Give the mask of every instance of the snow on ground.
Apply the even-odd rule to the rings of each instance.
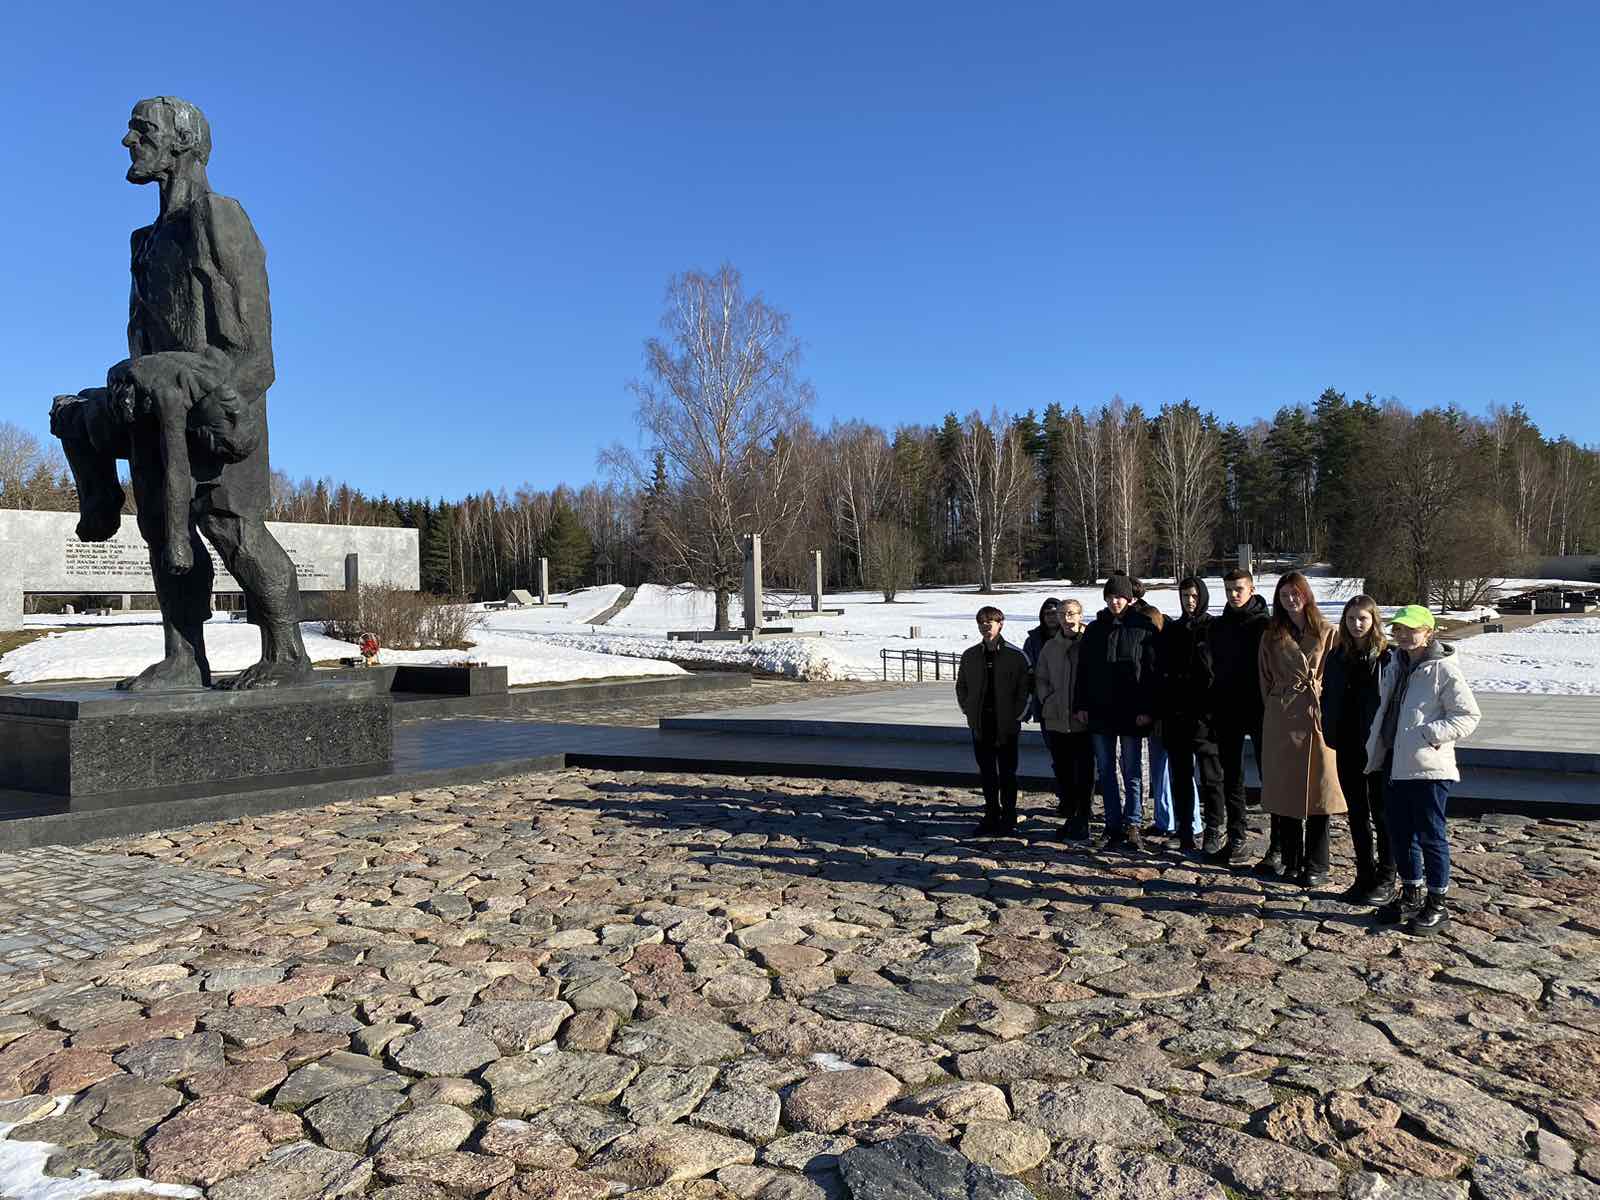
[[[181,1184],[160,1184],[141,1178],[106,1179],[92,1171],[81,1168],[71,1180],[49,1176],[43,1172],[49,1157],[62,1147],[51,1143],[27,1140],[9,1140],[7,1136],[21,1122],[0,1122],[0,1196],[22,1200],[91,1200],[96,1197],[116,1195],[126,1198],[148,1196],[198,1199],[203,1194],[199,1188]],[[55,1105],[49,1116],[57,1116],[64,1112],[73,1098],[69,1095],[55,1097]]]
[[[382,651],[385,662],[444,663],[472,660],[507,665],[512,685],[561,680],[679,673],[675,660],[720,663],[798,679],[877,679],[884,673],[880,650],[960,651],[976,641],[975,612],[990,603],[1007,613],[1006,636],[1020,645],[1046,598],[1079,599],[1090,619],[1103,605],[1101,589],[1059,581],[1004,585],[996,595],[980,596],[971,586],[920,589],[887,604],[877,592],[854,591],[825,596],[824,607],[843,608],[843,615],[808,615],[808,602],[769,592],[769,607],[795,607],[795,616],[780,621],[809,636],[742,642],[668,642],[668,631],[712,628],[715,619],[712,594],[683,586],[642,585],[631,602],[604,626],[592,622],[623,593],[616,585],[583,589],[560,597],[568,607],[485,610],[471,651]],[[1461,644],[1474,685],[1489,691],[1600,692],[1600,620],[1554,621],[1529,630],[1467,639]],[[160,628],[154,612],[103,617],[29,617],[29,625],[75,624],[85,627],[39,640],[0,659],[13,684],[63,678],[104,678],[131,674],[160,656]],[[237,670],[255,660],[259,644],[253,627],[219,618],[208,627],[207,637],[215,670]],[[1361,591],[1361,580],[1314,573],[1309,578],[1319,605],[1330,620],[1336,620],[1346,600]],[[324,637],[315,623],[304,625],[308,649],[316,661],[350,656],[354,647]],[[1172,616],[1181,608],[1174,584],[1152,582],[1146,599]],[[1207,578],[1213,614],[1225,603],[1222,580]],[[1509,580],[1504,589],[1512,593],[1549,581]],[[1262,575],[1257,587],[1269,597],[1278,577]],[[735,596],[730,617],[736,626],[742,622],[741,604]],[[900,677],[900,661],[893,657],[889,674]],[[1486,607],[1460,618],[1494,613]],[[1571,626],[1563,636],[1552,627]]]
[[[405,651],[383,648],[380,662],[410,664],[446,664],[471,660],[507,666],[510,685],[617,677],[682,674],[678,665],[642,657],[621,657],[553,643],[543,636],[548,631],[587,627],[586,622],[612,605],[621,593],[620,586],[588,588],[564,597],[568,608],[485,611],[486,624],[474,633],[473,649]],[[26,626],[73,625],[69,632],[52,633],[0,657],[0,673],[8,674],[12,685],[62,679],[101,679],[131,676],[159,659],[164,651],[159,613],[144,611],[102,617],[37,615],[26,618]],[[206,626],[206,646],[214,672],[238,671],[256,661],[261,650],[257,628],[219,613]],[[304,622],[301,631],[313,661],[335,660],[357,654],[353,644],[324,636],[320,622]]]
[[[1484,634],[1453,642],[1465,674],[1473,689],[1484,692],[1600,695],[1600,617],[1557,618],[1502,634]]]

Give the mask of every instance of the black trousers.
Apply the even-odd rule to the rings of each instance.
[[[1087,732],[1061,732],[1045,730],[1044,735],[1050,753],[1055,780],[1059,814],[1067,819],[1087,821],[1091,811],[1095,768],[1091,735]]]
[[[1342,744],[1336,753],[1338,777],[1346,800],[1355,862],[1359,879],[1376,881],[1381,878],[1393,878],[1395,869],[1384,804],[1385,785],[1382,773],[1365,773],[1366,759],[1364,746],[1347,748]]]
[[[1248,828],[1243,761],[1244,742],[1247,736],[1252,740],[1258,767],[1262,759],[1262,734],[1261,717],[1256,717],[1251,725],[1218,719],[1215,725],[1216,742],[1222,770],[1227,839],[1232,842],[1244,842],[1248,837]]]
[[[978,737],[974,742],[974,751],[984,793],[986,818],[1010,820],[1015,818],[1018,788],[1017,773],[1019,747],[1016,738],[1006,743]]]
[[[1282,854],[1286,870],[1297,871],[1303,869],[1326,872],[1329,862],[1329,817],[1325,815],[1313,815],[1305,818],[1281,817],[1275,818],[1279,848]]]
[[[1198,737],[1178,729],[1163,739],[1168,753],[1168,766],[1176,824],[1180,833],[1198,834],[1208,830],[1223,830],[1225,822],[1225,787],[1222,761],[1215,741]],[[1199,774],[1199,795],[1204,831],[1190,828],[1194,812],[1196,769]]]

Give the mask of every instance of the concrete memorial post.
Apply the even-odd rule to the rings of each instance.
[[[821,550],[813,550],[811,554],[811,606],[813,613],[819,613],[822,607],[823,587],[823,575],[822,554]]]
[[[548,605],[549,601],[549,580],[548,557],[540,557],[538,561],[538,586],[539,602],[541,606]]]
[[[119,528],[122,498],[115,460],[128,459],[141,532],[148,546],[165,635],[164,659],[118,686],[131,690],[173,690],[212,684],[203,635],[214,574],[201,534],[211,543],[246,595],[248,618],[261,630],[262,658],[226,685],[241,690],[302,682],[312,669],[299,632],[300,603],[294,564],[263,524],[269,498],[266,393],[274,378],[270,307],[264,249],[240,204],[211,190],[206,172],[212,145],[209,124],[197,106],[163,95],[135,104],[122,143],[130,155],[129,182],[159,185],[159,210],[155,221],[132,235],[132,279],[127,358],[108,369],[105,386],[56,397],[50,418],[77,484],[81,504],[77,535],[84,542],[106,542]]]
[[[744,628],[752,632],[761,629],[763,622],[762,555],[760,536],[751,534],[745,537],[743,590]]]

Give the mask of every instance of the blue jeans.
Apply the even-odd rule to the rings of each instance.
[[[1147,738],[1122,735],[1119,754],[1117,734],[1092,733],[1097,772],[1104,801],[1106,832],[1110,835],[1120,831],[1126,823],[1138,830],[1142,821],[1143,772],[1142,747]],[[1122,787],[1120,795],[1117,781],[1119,760]]]
[[[1149,789],[1153,812],[1152,823],[1162,833],[1170,834],[1176,831],[1169,780],[1169,758],[1167,748],[1160,738],[1153,736],[1147,739],[1149,764]]]
[[[1387,821],[1395,866],[1401,882],[1416,885],[1426,882],[1429,892],[1444,894],[1449,888],[1450,854],[1446,824],[1446,805],[1451,782],[1431,780],[1390,780],[1386,782],[1383,805]]]

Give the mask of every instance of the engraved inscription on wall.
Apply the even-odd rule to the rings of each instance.
[[[130,589],[136,590],[138,581],[150,581],[151,571],[148,551],[142,543],[134,544],[116,540],[99,543],[84,543],[69,539],[63,545],[63,564],[67,575],[91,577],[106,580],[128,579]],[[286,548],[287,552],[296,569],[297,578],[302,587],[312,586],[323,587],[324,573],[293,548]],[[215,587],[219,590],[231,590],[237,587],[215,550],[207,544],[215,578]]]
[[[79,543],[75,533],[76,513],[0,509],[0,553],[11,567],[19,566],[23,589],[28,592],[150,592],[154,585],[147,549],[132,519],[126,517],[113,539],[101,543]],[[345,555],[359,554],[361,580],[415,591],[419,586],[419,552],[417,530],[268,522],[268,528],[291,559],[302,591],[338,590],[345,587]],[[239,591],[237,583],[224,569],[214,550],[208,545],[215,577],[213,589],[220,592]]]

